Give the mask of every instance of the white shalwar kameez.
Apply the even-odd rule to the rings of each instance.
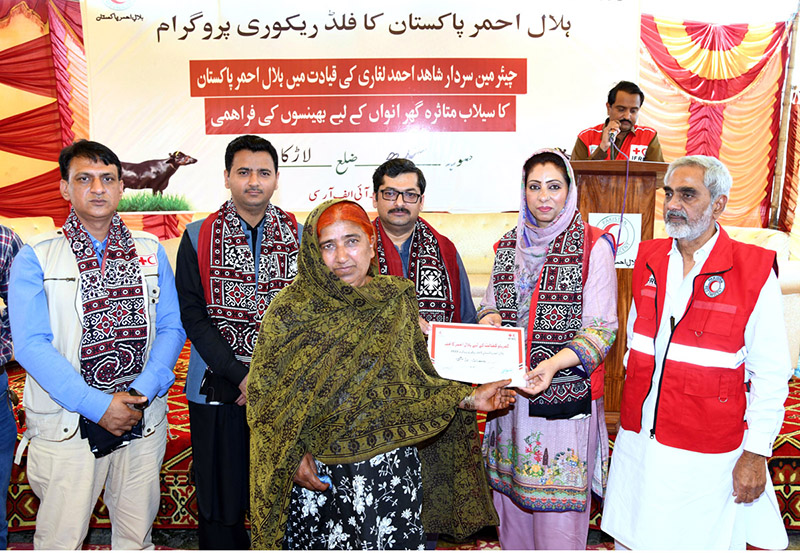
[[[769,457],[782,423],[791,372],[780,287],[773,271],[767,279],[745,329],[745,377],[751,384],[746,415],[748,426],[741,446],[734,451],[720,454],[705,454],[667,446],[650,437],[661,370],[670,332],[670,315],[679,321],[691,296],[694,277],[698,275],[718,237],[718,231],[694,256],[695,265],[684,279],[682,258],[674,240],[669,260],[664,310],[655,345],[656,368],[650,393],[644,402],[641,431],[637,433],[621,429],[615,441],[601,528],[629,549],[745,549],[746,544],[768,549],[785,549],[788,541],[769,475],[765,492],[754,502],[747,504],[734,504],[732,472],[743,449]],[[628,344],[632,338],[636,310],[632,304],[627,328]]]

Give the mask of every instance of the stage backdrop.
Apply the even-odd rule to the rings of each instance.
[[[0,216],[15,217],[50,215],[60,224],[68,213],[69,207],[58,191],[59,174],[57,160],[60,149],[77,137],[86,137],[88,133],[87,96],[82,40],[80,5],[68,0],[0,0]]]
[[[640,73],[641,85],[648,98],[642,121],[657,126],[665,158],[669,161],[684,155],[700,154],[718,157],[729,169],[733,178],[733,187],[722,221],[726,225],[767,227],[776,160],[791,27],[790,22],[719,25],[689,21],[675,21],[643,14],[641,20],[642,47]],[[662,196],[658,196],[656,212],[657,226],[661,225]]]
[[[557,145],[570,151],[579,130],[605,120],[605,94],[619,79],[638,79],[639,10],[636,0],[603,1],[595,0],[468,3],[427,0],[390,4],[354,0],[344,6],[318,2],[277,3],[205,0],[158,2],[139,0],[82,0],[89,83],[91,138],[111,145],[128,163],[161,158],[178,149],[199,161],[178,169],[165,192],[185,194],[199,212],[216,209],[227,196],[223,183],[225,145],[238,133],[266,135],[277,147],[280,158],[280,186],[275,202],[291,210],[307,210],[330,197],[348,197],[371,209],[371,176],[376,166],[392,157],[410,157],[423,168],[429,183],[425,209],[458,212],[488,212],[517,209],[521,164],[535,148]]]

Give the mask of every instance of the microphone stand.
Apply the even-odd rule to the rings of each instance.
[[[625,184],[622,207],[620,215],[618,234],[615,246],[619,244],[621,236],[621,232],[623,225],[624,217],[627,201],[629,178],[630,160],[628,156],[622,152],[618,147],[616,151],[626,159],[626,169]],[[611,148],[612,154],[615,146],[614,142],[611,142]],[[612,161],[615,157],[612,155]]]
[[[616,146],[615,142],[617,137],[619,133],[615,132],[616,133],[611,134],[609,138],[609,145],[610,155],[609,160],[615,160],[615,156],[614,152],[615,148],[618,153],[622,153]]]

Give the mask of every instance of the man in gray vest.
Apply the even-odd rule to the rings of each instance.
[[[23,402],[27,413],[27,428],[16,458],[30,442],[26,476],[40,502],[33,545],[37,549],[80,549],[87,533],[90,517],[102,487],[112,526],[112,549],[151,549],[151,531],[160,501],[160,471],[165,451],[168,424],[166,394],[174,379],[173,368],[186,338],[181,326],[173,276],[165,251],[154,235],[128,229],[115,211],[123,190],[120,159],[107,147],[96,142],[82,140],[63,149],[59,157],[61,195],[73,205],[63,228],[33,238],[18,254],[12,266],[9,294],[9,312],[16,357],[27,373]]]

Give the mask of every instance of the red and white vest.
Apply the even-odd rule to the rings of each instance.
[[[636,310],[621,404],[621,424],[625,430],[640,432],[642,425],[642,406],[651,389],[656,395],[655,413],[650,435],[664,445],[702,453],[720,453],[732,451],[741,445],[746,424],[744,417],[747,405],[744,367],[747,354],[744,337],[745,327],[771,270],[777,269],[775,252],[735,241],[720,227],[718,239],[700,273],[694,278],[692,294],[683,317],[675,320],[664,358],[660,383],[653,381],[655,366],[655,340],[663,313],[671,239],[653,240],[641,243],[632,278],[632,292]]]
[[[644,161],[647,151],[649,145],[657,133],[655,129],[648,127],[634,126],[632,131],[627,133],[619,149],[624,154],[632,161]],[[602,136],[604,124],[600,124],[596,126],[586,129],[579,133],[578,137],[586,146],[590,157],[600,145]],[[615,155],[615,159],[623,159],[614,148]],[[611,151],[610,147],[605,159],[610,160]]]

